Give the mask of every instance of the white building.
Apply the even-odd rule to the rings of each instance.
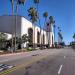
[[[41,35],[40,35],[40,27],[37,26],[37,25],[32,25],[32,23],[29,21],[28,20],[21,16],[17,16],[17,18],[15,16],[0,16],[0,32],[9,33],[7,34],[8,35],[8,38],[7,39],[9,39],[12,38],[12,35],[11,34],[13,34],[14,35],[15,34],[15,26],[16,26],[16,35],[17,35],[17,37],[21,37],[23,34],[26,34],[29,35],[30,33],[32,34],[32,38],[31,35],[30,36],[33,41],[33,43],[35,43],[37,46],[38,44],[44,44],[45,46],[46,44],[50,43],[50,46],[52,46],[52,44],[54,44],[54,34],[53,31],[49,32],[50,35],[48,36],[47,32],[45,30],[41,29]],[[35,26],[35,36],[33,34],[34,33],[34,30],[33,29],[34,29],[34,26]],[[51,28],[53,29],[53,26],[51,25]],[[49,40],[48,40],[49,37]],[[34,37],[36,37],[34,38]],[[17,19],[17,20],[16,20]]]

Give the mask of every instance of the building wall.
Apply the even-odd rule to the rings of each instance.
[[[21,37],[23,34],[27,34],[28,36],[28,28],[32,28],[32,23],[23,17],[21,17]]]
[[[28,28],[32,28],[34,32],[34,24],[32,25],[32,23],[23,17],[21,18],[21,37],[23,34],[27,34],[28,35]],[[37,44],[37,32],[39,32],[40,33],[40,28],[38,26],[35,25],[35,39],[33,38],[33,40],[35,40],[35,44]],[[43,35],[43,30],[41,30],[40,43],[41,44],[42,40],[43,37],[42,36]],[[46,39],[48,38],[46,37],[46,31],[44,31],[44,35],[45,35],[45,44],[47,44],[47,40]],[[34,36],[33,37],[34,37]],[[34,42],[33,43],[34,43]]]
[[[15,22],[16,20],[15,16],[1,16],[0,19],[0,32],[10,33],[8,34],[8,38],[9,40],[12,36],[10,35],[13,34],[14,36],[15,30],[15,24],[16,26],[16,33],[18,37],[20,37],[24,34],[27,34],[28,36],[28,29],[31,28],[33,29],[34,28],[34,24],[33,26],[32,23],[23,17],[19,16],[17,16],[17,22]],[[47,43],[48,45],[48,35],[46,31],[44,29],[44,32],[41,28],[40,44],[43,43],[43,32],[45,37],[44,36],[45,41],[44,39],[46,45]],[[40,26],[39,28],[36,24],[35,26],[35,39],[33,37],[33,40],[35,40],[35,45],[36,43],[37,45],[37,32],[38,30],[40,34]],[[53,44],[54,42],[54,36],[53,29],[52,27],[52,32],[50,32],[50,36],[49,39],[50,37],[49,43],[50,41],[50,45],[52,45],[52,35],[53,37]],[[16,25],[16,23],[17,23],[17,24]]]

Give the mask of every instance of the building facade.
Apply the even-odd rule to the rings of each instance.
[[[51,47],[54,43],[54,38],[53,27],[51,24],[51,29],[53,29],[49,32],[48,32],[42,29],[40,29],[40,27],[36,25],[34,25],[24,17],[20,16],[15,17],[17,16],[0,16],[0,32],[2,32],[7,33],[8,37],[6,38],[8,39],[12,38],[12,35],[15,36],[15,29],[16,31],[16,35],[17,37],[21,37],[25,34],[28,34],[26,35],[30,36],[31,40],[32,43],[36,44],[36,47],[40,45],[41,44],[45,45],[49,44]],[[35,32],[35,36],[34,34]]]

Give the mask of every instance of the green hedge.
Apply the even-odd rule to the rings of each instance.
[[[30,47],[26,49],[29,51],[32,51],[33,49],[34,48]]]

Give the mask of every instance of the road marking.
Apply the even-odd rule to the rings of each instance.
[[[48,57],[50,55],[47,55],[45,56],[40,57],[40,56],[33,57],[31,61],[20,65],[17,65],[17,66],[10,69],[4,71],[0,73],[0,75],[7,75],[16,70],[23,67],[26,67],[40,60]],[[37,58],[36,59],[36,57],[37,57]]]
[[[58,71],[58,75],[60,74],[62,69],[63,65],[60,65],[60,67]]]
[[[67,56],[64,56],[64,60],[66,57]]]

